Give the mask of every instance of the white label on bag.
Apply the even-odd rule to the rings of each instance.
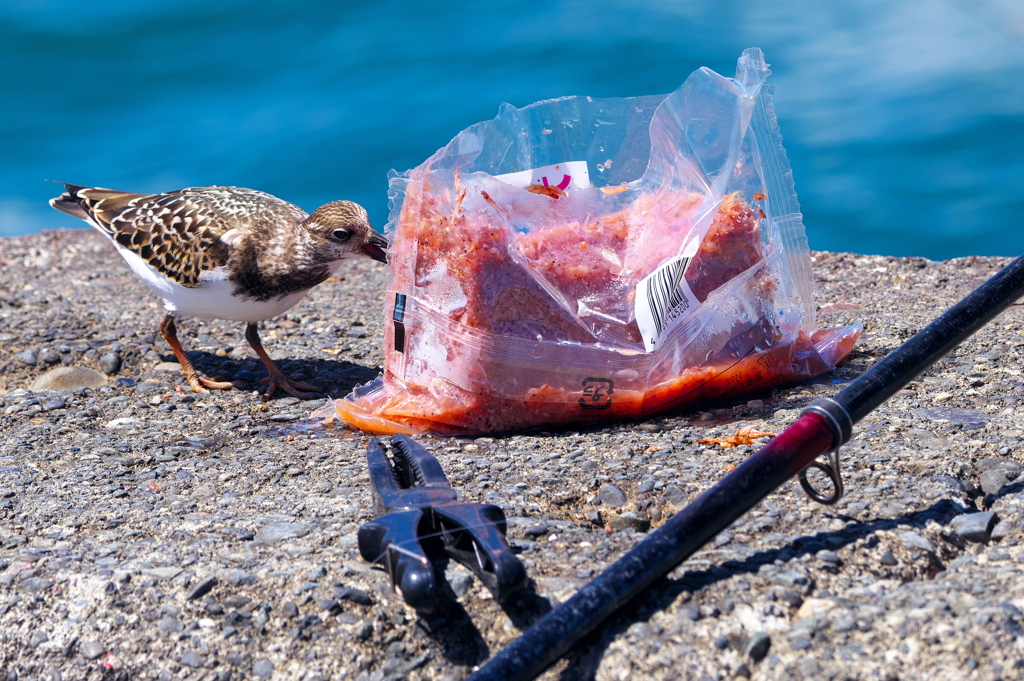
[[[664,334],[700,305],[684,278],[685,271],[696,252],[696,242],[685,250],[690,254],[677,256],[667,261],[638,283],[635,296],[634,313],[647,352],[653,351]]]
[[[553,186],[564,191],[571,187],[579,189],[591,187],[588,165],[586,161],[571,161],[528,170],[493,176],[497,179],[507,184],[524,189],[530,185]]]

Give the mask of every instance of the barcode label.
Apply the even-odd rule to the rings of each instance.
[[[695,297],[685,280],[684,274],[693,256],[676,256],[666,262],[638,283],[635,296],[634,313],[646,349],[649,353],[656,348],[661,337],[673,326],[699,305],[699,301]]]

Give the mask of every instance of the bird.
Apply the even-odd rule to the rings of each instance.
[[[217,319],[246,322],[245,337],[268,371],[263,399],[268,401],[278,388],[299,399],[317,397],[317,387],[288,378],[278,369],[261,344],[257,323],[288,311],[315,286],[330,278],[346,259],[366,257],[386,264],[388,241],[372,229],[366,209],[352,201],[331,201],[308,214],[297,206],[258,190],[227,186],[194,187],[157,194],[141,194],[63,183],[66,192],[48,202],[56,209],[83,220],[104,234],[143,282],[163,300],[166,313],[158,327],[174,353],[193,392],[242,387],[239,383],[200,377],[177,338],[176,318]]]

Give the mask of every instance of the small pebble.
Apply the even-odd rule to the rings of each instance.
[[[227,583],[233,587],[244,586],[254,584],[258,581],[255,576],[243,570],[235,568],[223,569],[218,573],[220,577],[224,579]]]
[[[605,484],[600,487],[597,497],[602,504],[612,507],[621,507],[627,503],[627,498],[624,492],[617,486],[609,484]]]
[[[100,642],[93,640],[84,642],[79,645],[79,651],[86,660],[93,660],[98,658],[105,652],[105,648]]]
[[[790,640],[790,648],[797,651],[805,650],[811,647],[811,642],[808,638],[804,637],[798,637]]]
[[[835,631],[841,633],[851,631],[857,628],[857,622],[853,617],[844,614],[837,617],[833,623],[832,628]]]
[[[26,349],[16,354],[16,359],[23,364],[30,366],[35,366],[39,361],[38,351],[34,349]]]
[[[909,531],[899,533],[900,540],[909,548],[922,550],[931,553],[935,552],[933,546],[926,539],[916,532]]]
[[[100,365],[101,369],[105,374],[110,375],[116,374],[120,371],[122,364],[122,359],[119,353],[110,352],[103,355],[100,359]]]
[[[274,669],[273,663],[265,659],[260,659],[253,663],[252,671],[253,675],[261,678],[268,677],[273,673]]]
[[[204,596],[210,592],[217,583],[217,577],[210,575],[201,579],[190,589],[186,595],[186,600],[195,600]]]
[[[204,661],[194,650],[188,649],[182,655],[179,661],[182,665],[192,668],[204,667]]]
[[[340,601],[347,601],[367,606],[373,604],[373,600],[367,592],[361,589],[352,587],[344,586],[346,587],[335,587],[332,592],[333,597]]]
[[[174,634],[182,631],[185,627],[185,625],[177,619],[173,617],[165,617],[160,620],[157,627],[161,634]]]
[[[1014,528],[1014,523],[1008,519],[1002,519],[993,528],[990,535],[990,539],[998,541],[1003,539],[1013,532]]]
[[[342,613],[342,607],[336,600],[330,599],[317,599],[317,604],[321,610],[325,611],[325,616],[333,616]]]
[[[315,614],[308,614],[300,619],[299,626],[302,629],[308,629],[314,627],[322,622],[322,618]]]
[[[545,523],[539,523],[528,527],[524,530],[524,534],[533,538],[536,538],[547,534],[548,530],[548,525]]]
[[[773,575],[772,580],[775,583],[785,587],[800,586],[808,585],[809,581],[807,576],[799,572],[789,571],[791,572],[784,572]]]
[[[757,632],[751,636],[744,650],[744,654],[750,657],[755,662],[759,662],[766,656],[771,645],[771,639],[768,634],[761,632]]]
[[[627,511],[610,519],[608,524],[615,530],[625,530],[630,529],[639,532],[645,532],[649,530],[651,524],[649,519],[640,517],[634,511]]]
[[[285,540],[303,537],[310,532],[311,528],[308,524],[302,523],[273,523],[264,526],[258,530],[255,536],[255,540],[267,543],[277,543]]]
[[[664,488],[661,496],[666,501],[677,507],[685,505],[688,500],[688,495],[679,487],[675,485],[669,485]]]
[[[960,536],[968,541],[984,543],[989,541],[993,529],[998,521],[996,514],[990,510],[982,512],[965,514],[954,517],[950,522],[950,528]]]

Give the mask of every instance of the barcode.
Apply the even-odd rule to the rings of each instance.
[[[667,261],[638,283],[636,291],[635,306],[635,317],[646,349],[649,353],[656,347],[661,336],[680,319],[699,304],[685,280],[684,274],[693,257],[692,255],[678,256]]]
[[[655,272],[647,281],[647,297],[658,337],[663,333],[667,322],[667,314],[671,313],[675,316],[684,312],[689,308],[689,302],[681,285],[685,270],[691,259],[690,257],[682,257]]]

